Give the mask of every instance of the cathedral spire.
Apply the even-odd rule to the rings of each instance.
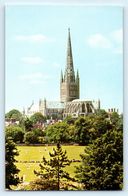
[[[65,79],[70,82],[72,81],[73,83],[75,81],[75,77],[73,63],[72,49],[71,42],[70,28],[68,28],[68,36],[67,51],[67,59],[66,64],[65,75]]]
[[[72,52],[71,39],[70,32],[70,28],[68,28],[68,37],[67,50],[67,68],[71,68],[72,67],[73,69],[73,61]]]
[[[79,83],[80,83],[79,79],[79,75],[78,70],[75,78],[75,75],[73,63],[72,49],[71,42],[70,27],[68,30],[68,35],[67,50],[66,63],[64,75],[62,71],[61,73],[60,84],[60,98],[61,102],[69,102],[75,99],[79,99]]]

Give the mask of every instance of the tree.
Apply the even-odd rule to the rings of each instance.
[[[64,119],[64,123],[65,121],[68,125],[69,124],[73,125],[75,121],[75,119],[71,116],[70,115],[68,116]]]
[[[6,169],[6,189],[11,189],[11,185],[12,185],[16,186],[19,182],[20,184],[20,178],[19,180],[18,174],[20,170],[16,167],[15,163],[16,161],[15,156],[18,156],[19,154],[16,147],[14,142],[9,138],[6,138],[5,151],[6,155],[5,153]]]
[[[39,188],[40,186],[40,190],[62,190],[67,189],[68,185],[69,187],[72,186],[72,187],[74,186],[67,182],[73,181],[73,178],[70,177],[68,171],[67,173],[64,169],[65,167],[70,165],[71,163],[71,161],[67,159],[66,151],[63,152],[61,147],[60,144],[57,144],[57,149],[53,148],[53,153],[49,152],[50,158],[50,160],[46,160],[45,156],[44,158],[43,156],[43,164],[40,164],[40,171],[34,171],[35,175],[41,177],[32,184],[36,184],[35,185],[33,188],[36,186]],[[63,180],[67,179],[66,180],[66,181]]]
[[[30,117],[30,119],[33,123],[34,124],[38,123],[42,123],[46,121],[46,117],[45,117],[39,112],[38,112],[34,114]]]
[[[24,121],[24,127],[26,132],[29,131],[31,131],[33,128],[33,122],[28,118],[27,117]]]
[[[112,130],[107,130],[105,134],[102,135],[94,141],[93,140],[93,144],[85,148],[85,153],[81,155],[82,163],[81,165],[76,168],[76,177],[78,178],[79,182],[83,183],[83,189],[88,190],[120,190],[122,189],[123,179],[123,137],[122,130],[114,129]]]
[[[25,133],[24,138],[24,142],[27,144],[35,144],[39,143],[39,140],[37,135],[32,131],[30,132]]]
[[[109,115],[110,119],[110,121],[114,126],[119,127],[121,125],[123,125],[123,116],[118,114],[117,112],[114,112]]]
[[[104,117],[106,116],[101,116],[98,115],[94,116],[94,117],[92,121],[92,126],[95,130],[97,134],[95,138],[95,140],[98,136],[99,137],[105,133],[106,133],[107,130],[111,130],[113,127],[113,126],[109,119],[107,118]]]
[[[108,118],[108,113],[103,109],[99,109],[98,111],[97,109],[96,115],[103,118]]]
[[[74,137],[75,141],[81,145],[87,145],[90,141],[89,129],[91,128],[91,125],[88,117],[79,117],[75,122],[75,132]]]
[[[25,133],[24,138],[24,142],[27,144],[37,144],[42,143],[43,140],[44,142],[44,132],[40,129],[32,129],[34,130]]]
[[[111,122],[108,118],[108,116],[106,116],[106,112],[105,112],[101,110],[98,114],[93,114],[83,117],[79,117],[75,122],[75,129],[74,138],[75,142],[79,143],[81,145],[87,145],[92,143],[93,141],[94,140],[104,134],[107,130],[111,130],[113,126]]]
[[[22,117],[22,115],[20,111],[16,109],[14,109],[10,110],[7,114],[6,112],[5,118],[8,119],[13,120],[20,121]]]
[[[58,122],[54,124],[47,127],[46,132],[45,130],[46,137],[48,141],[48,142],[52,143],[51,142],[57,143],[59,142],[64,143],[69,141],[70,139],[68,129],[69,125],[67,123],[63,122],[59,122],[58,124]]]
[[[7,127],[6,128],[6,135],[7,139],[9,137],[11,137],[15,143],[22,143],[24,138],[24,132],[21,127],[20,127],[16,125],[12,125]]]

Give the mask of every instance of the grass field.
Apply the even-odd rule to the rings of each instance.
[[[36,172],[39,168],[39,164],[42,160],[43,155],[44,156],[47,158],[49,158],[49,151],[52,152],[53,148],[57,148],[54,146],[46,146],[48,147],[42,146],[18,146],[17,148],[19,152],[19,157],[18,155],[17,160],[18,161],[16,164],[18,168],[20,171],[19,175],[20,177],[23,176],[24,180],[24,181],[29,182],[36,178],[36,177],[34,174],[34,170],[36,170]],[[84,146],[63,146],[62,149],[67,151],[68,158],[71,160],[73,159],[80,160],[80,156],[79,155],[84,152]],[[72,177],[73,175],[74,177],[74,170],[75,170],[74,166],[80,164],[75,162],[76,163],[73,163],[69,166],[66,167],[66,171],[68,171]]]

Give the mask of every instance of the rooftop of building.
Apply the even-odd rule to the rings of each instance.
[[[65,106],[65,103],[64,103],[57,101],[47,101],[46,104],[47,108],[56,109],[54,108],[61,109],[62,107],[62,110]]]

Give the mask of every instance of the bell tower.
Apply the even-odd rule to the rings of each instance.
[[[62,71],[61,71],[60,88],[60,98],[61,102],[69,102],[75,99],[79,99],[79,84],[80,80],[78,70],[75,78],[75,75],[73,63],[72,49],[71,42],[70,29],[68,29],[68,37],[67,50],[67,54],[66,65],[64,75]]]

